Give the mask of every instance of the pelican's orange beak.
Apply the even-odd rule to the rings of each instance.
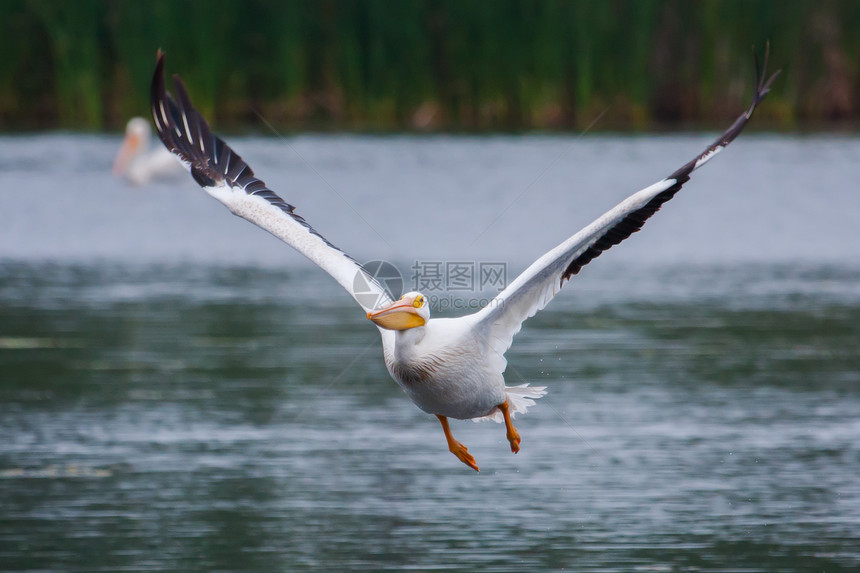
[[[118,177],[123,175],[126,171],[130,162],[140,148],[141,142],[141,137],[133,133],[127,133],[115,160],[113,167],[113,175]]]
[[[401,299],[388,306],[367,313],[367,318],[383,328],[391,330],[405,330],[416,327],[425,325],[425,319],[419,315],[417,310],[414,305],[414,300],[408,299]]]

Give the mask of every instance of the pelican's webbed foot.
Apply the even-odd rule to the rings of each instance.
[[[513,424],[510,414],[508,400],[497,407],[502,411],[507,432],[506,433],[506,437],[510,444],[511,450],[514,454],[518,453],[521,440],[520,436]]]
[[[480,471],[473,456],[468,453],[468,449],[461,443],[453,438],[446,416],[437,415],[438,418],[443,428],[450,452],[454,454],[459,460],[476,471]]]

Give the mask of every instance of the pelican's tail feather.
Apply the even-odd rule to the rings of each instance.
[[[525,414],[528,408],[535,405],[535,400],[545,396],[547,392],[545,386],[541,386],[529,387],[528,383],[512,387],[506,387],[506,391],[510,404],[510,411],[512,419],[516,413],[521,413]]]
[[[526,413],[529,407],[535,405],[535,400],[545,396],[547,392],[545,386],[540,386],[530,387],[528,383],[520,385],[505,388],[510,408],[511,418],[515,418],[516,413]],[[495,408],[491,413],[483,417],[472,419],[477,422],[490,420],[500,423],[504,422],[504,417],[500,409]]]

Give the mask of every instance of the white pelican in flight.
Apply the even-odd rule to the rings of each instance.
[[[716,155],[740,133],[767,92],[776,74],[767,79],[765,71],[758,73],[754,101],[732,126],[704,151],[663,180],[637,192],[534,262],[485,308],[473,314],[456,318],[431,318],[426,296],[412,291],[394,301],[384,288],[356,261],[329,242],[296,213],[293,206],[274,193],[224,141],[212,134],[206,120],[196,111],[179,76],[173,77],[177,99],[166,92],[163,73],[164,58],[160,50],[151,90],[152,113],[159,136],[166,147],[180,159],[200,186],[234,213],[278,237],[326,271],[354,297],[381,332],[384,360],[389,372],[416,405],[440,420],[450,451],[467,466],[479,470],[474,458],[450,431],[448,419],[489,419],[505,423],[507,440],[513,453],[519,452],[520,437],[512,422],[515,413],[523,413],[545,394],[545,387],[504,386],[505,353],[524,321],[543,308],[582,267],[641,228],[645,221],[680,190],[692,173]],[[376,294],[378,303],[368,308],[366,292],[357,295],[354,286],[358,277]]]
[[[155,179],[162,179],[175,177],[183,173],[181,166],[175,159],[172,153],[162,147],[149,149],[151,138],[151,130],[150,123],[142,117],[133,117],[127,124],[124,138],[113,165],[113,176],[123,177],[134,185],[144,185]]]

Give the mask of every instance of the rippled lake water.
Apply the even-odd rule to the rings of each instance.
[[[548,385],[549,394],[518,422],[523,450],[511,456],[501,425],[453,422],[453,431],[478,459],[478,475],[448,454],[438,422],[411,404],[384,370],[376,331],[335,283],[260,230],[233,217],[186,180],[133,189],[108,176],[116,138],[55,136],[0,138],[0,570],[223,570],[692,571],[847,571],[860,569],[860,139],[743,137],[705,169],[638,234],[593,262],[542,313],[528,321],[509,352],[508,382]],[[257,171],[330,239],[363,259],[382,258],[398,263],[408,287],[415,262],[505,262],[509,280],[536,257],[630,193],[671,172],[706,144],[709,137],[328,137],[236,140],[236,146]]]

